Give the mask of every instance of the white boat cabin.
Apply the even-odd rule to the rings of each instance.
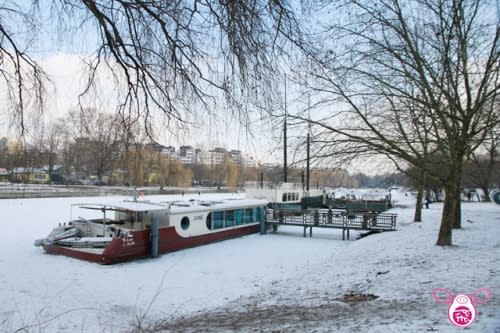
[[[222,229],[242,227],[249,224],[259,223],[264,218],[267,201],[255,199],[223,199],[225,200],[207,201],[194,200],[186,201],[158,202],[140,201],[127,201],[111,204],[78,204],[72,206],[72,216],[78,209],[78,213],[89,210],[96,211],[93,218],[84,218],[79,216],[71,220],[70,225],[81,230],[83,237],[124,237],[131,231],[151,229],[152,219],[157,218],[159,228],[170,227],[174,226],[178,234],[184,237],[191,237],[216,232]],[[102,217],[96,218],[97,214]]]
[[[245,182],[245,193],[248,198],[264,199],[272,203],[285,204],[301,204],[303,199],[303,198],[316,197],[322,197],[324,193],[323,189],[311,189],[306,191],[303,184],[299,183],[282,182],[278,183],[264,182]]]

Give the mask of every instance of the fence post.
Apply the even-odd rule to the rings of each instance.
[[[266,222],[267,218],[267,214],[265,209],[262,207],[258,208],[262,211],[259,212],[261,213],[260,228],[260,234],[262,235],[267,233]]]
[[[158,217],[154,216],[153,216],[151,220],[151,256],[154,258],[158,257],[158,253],[159,233],[159,222]]]

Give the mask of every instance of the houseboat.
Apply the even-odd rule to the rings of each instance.
[[[79,259],[106,264],[111,264],[153,256],[160,254],[254,233],[258,232],[264,218],[267,201],[255,199],[238,199],[233,198],[220,200],[198,200],[163,202],[140,201],[136,200],[119,202],[112,204],[83,204],[73,205],[72,210],[102,215],[98,218],[70,218],[69,222],[55,227],[47,237],[35,241],[35,245],[43,247],[47,253],[64,255]]]

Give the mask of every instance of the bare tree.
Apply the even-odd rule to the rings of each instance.
[[[397,163],[404,163],[425,170],[440,181],[445,189],[446,195],[437,245],[452,245],[452,228],[460,226],[459,192],[464,160],[483,142],[489,130],[498,124],[500,112],[491,106],[499,92],[500,26],[494,1],[435,0],[373,2],[368,0],[342,3],[334,2],[339,23],[327,23],[322,39],[324,47],[315,51],[316,68],[311,73],[308,83],[317,96],[312,120],[299,114],[295,117],[311,122],[321,130],[318,142],[323,142],[323,150],[342,149],[357,155],[373,152],[383,154]],[[440,174],[433,175],[425,158],[437,152],[444,158]]]
[[[127,145],[123,156],[123,161],[126,167],[127,173],[127,182],[135,187],[144,185],[144,149],[143,145],[139,143],[136,143],[131,145]]]
[[[50,10],[39,8],[47,4],[37,0],[32,0],[31,5],[25,8],[18,6],[14,0],[5,0],[0,7],[0,60],[13,64],[14,74],[4,68],[1,72],[3,81],[9,88],[13,108],[12,113],[23,127],[27,105],[25,101],[26,94],[34,95],[39,105],[43,103],[43,73],[38,63],[29,56],[29,42],[37,36],[34,28],[24,35],[18,34],[17,25],[5,26],[6,19],[10,14],[18,16],[16,23],[20,20],[39,26],[44,20],[46,11],[60,27],[62,41],[86,35],[97,35],[96,45],[86,45],[85,50],[94,50],[88,61],[88,81],[80,99],[84,108],[87,104],[83,100],[93,89],[98,80],[99,71],[104,69],[115,79],[118,109],[123,125],[131,126],[142,118],[145,122],[147,131],[151,131],[151,119],[157,114],[164,114],[169,121],[183,121],[196,104],[205,106],[205,111],[211,111],[216,96],[225,95],[227,101],[235,101],[235,97],[260,97],[271,91],[263,85],[273,83],[271,75],[276,66],[272,60],[290,45],[287,38],[298,33],[298,27],[288,1],[254,0],[250,1],[192,0],[165,1],[161,0],[142,1],[102,0],[52,0]],[[26,49],[17,46],[21,41]]]
[[[54,168],[59,162],[59,156],[62,150],[63,143],[64,137],[64,125],[60,121],[56,121],[48,124],[45,126],[43,131],[39,140],[39,144],[41,153],[42,154],[43,164],[47,169],[50,179],[53,180]]]
[[[76,168],[84,172],[87,176],[96,175],[99,181],[103,180],[104,173],[110,171],[113,161],[118,158],[120,152],[117,147],[121,133],[121,127],[116,117],[107,113],[97,111],[93,109],[83,109],[79,111],[73,111],[69,113],[66,119],[67,129],[69,136],[72,140],[72,144],[67,147],[76,153],[71,155],[74,159],[72,163]]]
[[[18,5],[16,1],[3,1],[0,5],[0,85],[2,93],[5,93],[8,104],[3,106],[11,118],[11,124],[19,128],[21,136],[25,133],[27,122],[32,116],[36,117],[42,111],[45,98],[45,88],[48,78],[36,60],[31,57],[27,50],[37,29],[37,20],[32,11],[27,11]]]

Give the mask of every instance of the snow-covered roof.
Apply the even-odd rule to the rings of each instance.
[[[96,210],[100,210],[104,209],[106,210],[129,211],[140,212],[151,211],[164,210],[168,209],[168,205],[160,203],[155,203],[147,201],[120,201],[122,202],[110,203],[85,203],[75,204],[72,206],[78,206],[79,208]]]
[[[127,211],[140,212],[164,210],[170,209],[171,212],[179,212],[202,211],[217,209],[234,209],[251,206],[265,206],[268,201],[255,199],[229,198],[231,199],[209,200],[192,200],[164,202],[140,201],[124,201],[113,203],[81,203],[72,205],[84,209],[99,210],[106,209],[104,210]]]
[[[169,202],[171,212],[178,213],[184,212],[201,211],[220,209],[220,210],[227,209],[235,209],[254,206],[263,206],[267,205],[268,201],[264,200],[248,198],[229,198],[231,199],[211,200],[199,200],[181,201],[177,201]]]
[[[16,174],[31,173],[47,173],[47,171],[46,170],[42,168],[30,167],[17,167],[12,170],[12,173]]]

